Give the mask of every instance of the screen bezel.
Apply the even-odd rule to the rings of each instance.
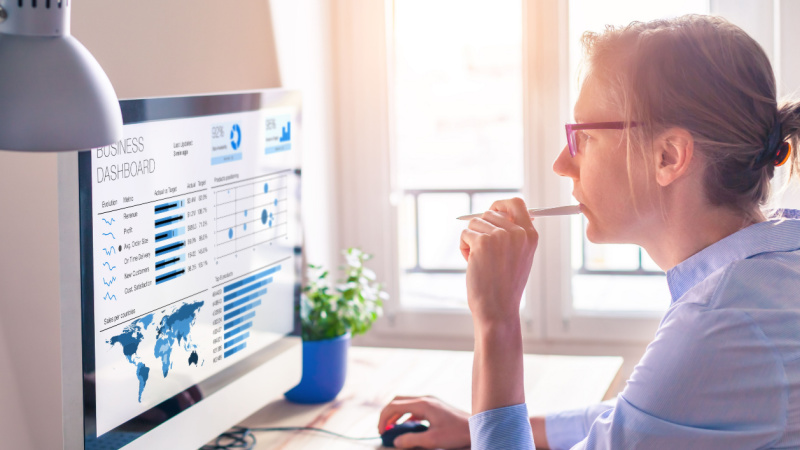
[[[133,419],[100,436],[96,437],[96,405],[93,381],[95,360],[94,333],[94,299],[92,193],[91,151],[78,153],[79,225],[80,240],[82,373],[83,377],[83,432],[85,448],[103,447],[113,442],[117,443],[122,434],[132,440],[168,422],[176,416],[192,409],[193,404],[183,409],[177,398],[189,390],[202,393],[203,398],[207,398],[265,363],[287,344],[279,341],[257,351],[246,358],[195,385],[146,412],[150,419],[146,421]],[[299,93],[279,89],[179,97],[166,97],[126,100],[120,101],[124,125],[179,119],[256,111],[267,108],[287,106],[295,107],[297,111],[296,121],[301,119]],[[302,234],[299,230],[294,244],[295,275],[294,304],[299,305],[301,272]],[[295,193],[297,202],[296,225],[300,227],[300,158],[298,145],[293,172],[298,188]],[[295,316],[294,331],[286,335],[298,335],[298,320]],[[164,416],[164,420],[152,419],[158,416]]]

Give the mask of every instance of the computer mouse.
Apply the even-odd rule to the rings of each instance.
[[[406,422],[389,427],[381,435],[382,445],[386,447],[394,447],[394,441],[397,436],[410,432],[425,432],[429,427],[418,421],[406,421]]]

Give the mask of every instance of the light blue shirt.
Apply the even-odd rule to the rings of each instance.
[[[784,210],[781,218],[752,225],[707,247],[666,272],[672,301],[650,345],[614,404],[604,404],[546,416],[546,429],[549,446],[554,449],[673,449],[682,448],[723,449],[800,448],[800,219],[800,211]],[[528,449],[533,447],[528,419],[519,413],[524,404],[479,413],[469,420],[474,449]]]

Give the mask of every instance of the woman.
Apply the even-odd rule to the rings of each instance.
[[[397,398],[382,411],[379,431],[407,412],[432,423],[428,432],[400,436],[397,447],[457,447],[472,444],[473,448],[567,448],[735,448],[800,447],[800,219],[797,211],[762,212],[776,166],[790,160],[793,175],[800,166],[797,155],[791,151],[800,133],[800,102],[777,104],[775,81],[769,61],[760,46],[742,30],[718,17],[689,16],[640,24],[583,35],[587,71],[574,112],[579,126],[568,126],[568,143],[554,163],[554,172],[573,179],[573,193],[588,221],[587,236],[593,242],[639,244],[666,273],[672,300],[655,336],[615,403],[528,420],[524,402],[519,304],[539,238],[521,200],[498,201],[482,218],[473,220],[461,236],[461,249],[467,261],[468,302],[476,325],[473,379],[473,417],[430,398]]]

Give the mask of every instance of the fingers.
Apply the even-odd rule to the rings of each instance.
[[[398,402],[405,401],[412,397],[400,397],[396,397],[388,404],[383,408],[379,416],[378,431],[381,435],[389,424],[394,424],[400,417],[406,413],[401,406],[399,406]]]
[[[469,260],[469,246],[462,240],[460,241],[459,248],[463,258],[468,262]]]
[[[396,399],[389,403],[381,412],[379,420],[378,429],[379,433],[383,433],[388,425],[394,424],[397,420],[405,414],[410,413],[422,420],[428,420],[425,418],[429,417],[431,410],[430,403],[419,397],[411,397],[398,400]]]
[[[433,442],[435,442],[435,431],[429,429],[428,431],[407,433],[399,436],[394,439],[394,446],[398,448],[412,448],[419,447],[428,449],[433,448]]]
[[[468,232],[475,233],[475,232],[471,230],[466,229],[462,231],[459,245],[459,249],[461,252],[463,258],[468,262],[470,253],[470,245],[466,240],[465,236]]]
[[[510,230],[522,230],[519,226],[507,218],[507,214],[496,211],[486,211],[481,218],[475,218],[471,219],[466,230],[462,234],[459,246],[462,256],[468,263],[470,252],[470,247],[474,246],[480,235],[485,234],[487,235],[495,232],[499,229]]]
[[[468,228],[462,231],[460,243],[459,247],[463,257],[469,262],[469,256],[471,249],[479,245],[479,241],[482,237],[486,235],[485,233],[480,233]]]
[[[528,230],[533,228],[532,221],[528,212],[524,201],[519,198],[512,198],[512,199],[496,201],[492,205],[490,209],[496,211],[508,214],[515,224]]]
[[[483,217],[479,218],[475,218],[471,219],[468,223],[468,228],[474,231],[481,233],[490,233],[498,226],[502,226],[497,223],[492,222],[488,220]],[[493,211],[489,211],[483,214],[486,216],[489,214],[496,215],[500,216],[501,214]],[[511,222],[506,219],[507,224],[511,224]]]
[[[489,233],[497,228],[510,229],[519,227],[520,226],[511,220],[509,215],[503,212],[489,210],[482,215],[481,220],[489,224],[491,229],[484,232]]]

